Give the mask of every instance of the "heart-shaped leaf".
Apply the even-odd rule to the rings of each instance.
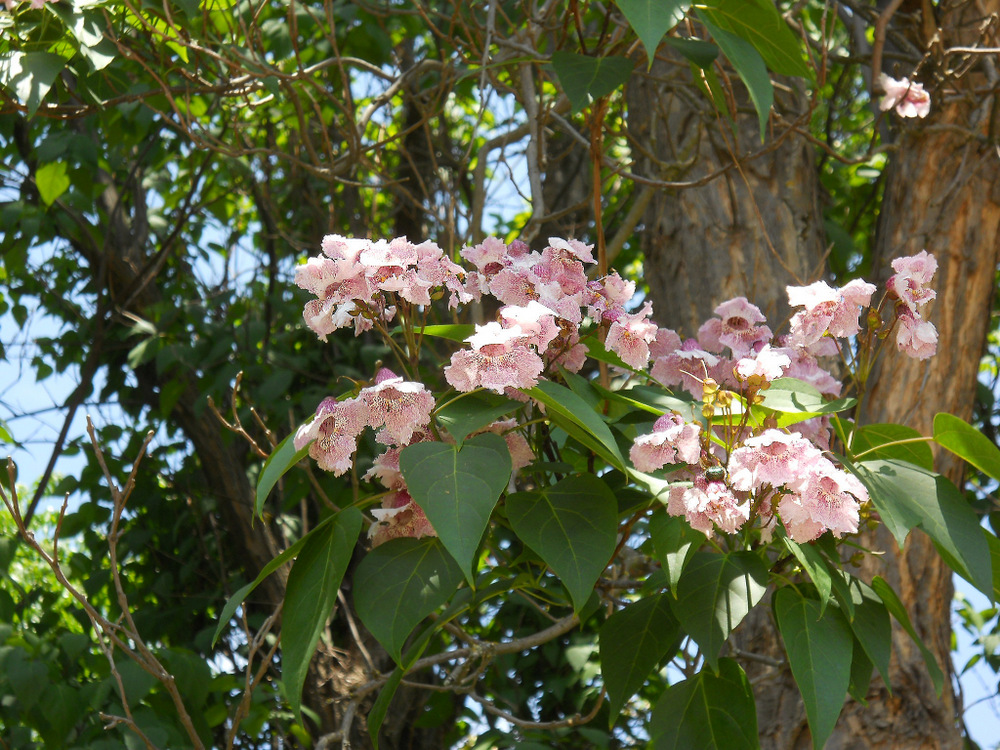
[[[609,562],[615,548],[617,531],[617,498],[600,477],[585,474],[567,477],[550,487],[532,492],[515,493],[507,497],[505,506],[511,526],[520,539],[539,555],[560,578],[569,592],[577,612],[583,607],[589,597],[598,578]]]
[[[447,550],[453,556],[471,585],[473,581],[473,564],[481,540],[497,501],[509,482],[512,468],[510,454],[503,437],[492,433],[484,433],[466,441],[462,447],[438,442],[420,442],[405,448],[400,454],[400,467],[411,495],[424,512]]]

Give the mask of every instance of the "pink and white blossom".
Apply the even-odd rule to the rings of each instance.
[[[647,302],[639,312],[634,314],[622,312],[614,316],[604,343],[607,349],[619,355],[624,362],[635,369],[644,369],[648,363],[650,354],[649,345],[655,338],[659,327],[648,317],[652,314],[652,305]]]
[[[697,464],[701,456],[700,425],[686,422],[678,415],[672,413],[660,417],[654,424],[652,432],[636,438],[630,451],[630,459],[637,470],[645,472],[655,471],[667,464]]]
[[[777,487],[795,482],[808,473],[808,467],[823,455],[816,447],[798,433],[786,433],[777,429],[768,429],[759,435],[748,438],[730,456],[728,467],[731,486],[739,491],[758,491],[766,486]]]
[[[788,340],[792,346],[809,347],[827,334],[833,337],[847,337],[856,335],[860,331],[859,316],[862,309],[868,305],[876,286],[859,280],[853,280],[840,288],[834,288],[822,280],[805,287],[786,287],[791,307],[805,307],[804,311],[796,312],[791,321],[791,332]]]
[[[767,382],[770,382],[782,376],[791,363],[790,356],[778,349],[772,349],[769,344],[765,344],[759,351],[741,359],[737,363],[735,369],[738,376],[745,380],[755,377]]]
[[[938,334],[934,325],[909,312],[905,312],[898,317],[898,327],[896,333],[896,341],[898,350],[915,359],[927,359],[936,353]]]
[[[459,391],[468,392],[480,386],[501,394],[508,388],[530,388],[535,386],[544,368],[543,362],[537,353],[525,343],[525,336],[519,326],[504,329],[498,322],[491,322],[483,326],[477,326],[475,334],[466,339],[472,348],[458,351],[452,356],[450,365],[443,368],[446,381]]]
[[[698,331],[698,343],[704,350],[720,354],[722,346],[729,347],[735,357],[744,357],[752,350],[755,344],[767,342],[772,338],[772,332],[764,323],[766,319],[761,310],[743,297],[738,297],[719,304],[714,311],[718,317],[708,320]]]
[[[358,437],[366,426],[365,409],[358,398],[350,398],[340,402],[331,397],[323,400],[317,409],[315,418],[309,423],[300,426],[293,439],[293,444],[297,451],[310,443],[309,454],[321,469],[332,472],[338,476],[349,470],[352,465]]]
[[[881,87],[886,92],[880,103],[881,111],[895,110],[899,116],[906,118],[918,117],[923,118],[929,114],[931,101],[930,96],[920,83],[912,82],[907,78],[897,80],[882,73],[879,78]]]
[[[391,539],[402,538],[421,538],[427,536],[437,536],[436,532],[426,517],[423,510],[404,489],[387,496],[382,509],[372,509],[371,512],[377,521],[368,529],[368,536],[373,548]]]
[[[936,297],[936,292],[928,287],[937,269],[937,262],[934,256],[923,250],[913,256],[897,258],[891,262],[893,270],[897,272],[888,279],[887,286],[889,293],[901,300],[911,313],[919,314],[917,309]]]
[[[777,509],[792,539],[798,542],[811,542],[827,530],[839,537],[846,533],[856,533],[858,528],[860,503],[868,500],[867,490],[855,477],[836,467],[826,457],[812,463],[810,470],[791,493],[782,496]]]
[[[384,425],[384,430],[375,435],[378,441],[385,444],[405,445],[409,442],[414,432],[427,426],[430,421],[430,415],[435,405],[433,396],[422,383],[405,381],[386,368],[382,368],[376,376],[374,385],[363,389],[358,396],[365,408],[366,424],[377,430]]]
[[[725,533],[736,533],[749,519],[750,500],[738,498],[723,481],[707,481],[703,473],[699,472],[694,478],[690,486],[679,485],[671,488],[668,494],[667,511],[672,515],[683,516],[694,529],[709,536],[716,526]]]

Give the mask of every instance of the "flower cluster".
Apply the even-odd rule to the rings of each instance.
[[[540,254],[518,241],[507,244],[493,237],[460,252],[469,270],[450,260],[432,243],[414,244],[404,239],[376,242],[332,236],[323,239],[323,253],[299,268],[295,282],[317,296],[305,306],[305,321],[321,338],[353,322],[356,334],[393,319],[398,308],[407,309],[405,320],[447,293],[450,308],[491,296],[501,303],[494,320],[478,326],[443,369],[444,380],[459,393],[485,389],[525,402],[540,379],[582,369],[588,353],[580,332],[596,337],[634,371],[663,386],[687,392],[701,407],[700,417],[667,412],[633,442],[629,456],[636,470],[647,474],[671,467],[667,512],[685,517],[696,530],[734,533],[758,518],[766,534],[780,522],[792,539],[809,542],[828,530],[838,536],[857,531],[865,487],[828,457],[831,434],[828,420],[817,416],[781,430],[754,408],[774,381],[785,376],[809,384],[824,396],[839,397],[843,385],[821,363],[829,356],[864,360],[896,325],[899,351],[922,360],[937,346],[934,326],[920,317],[923,306],[935,296],[929,285],[937,264],[927,252],[895,260],[885,299],[891,301],[892,318],[878,331],[862,333],[862,324],[882,326],[882,305],[869,311],[876,286],[857,280],[836,288],[823,281],[788,289],[789,304],[796,309],[786,336],[775,337],[760,309],[742,297],[722,302],[693,338],[685,339],[651,321],[652,305],[632,306],[636,285],[613,272],[602,279],[589,279],[584,265],[594,263],[591,245],[552,237]],[[425,386],[381,369],[372,383],[345,399],[324,399],[312,420],[295,434],[296,449],[310,444],[309,452],[321,468],[340,475],[351,467],[359,435],[370,426],[385,449],[364,477],[387,489],[369,534],[374,545],[395,537],[433,535],[434,530],[409,492],[399,467],[400,450],[421,440],[452,440],[445,429],[430,425],[436,401]],[[535,458],[516,417],[483,428],[505,438],[517,471]]]

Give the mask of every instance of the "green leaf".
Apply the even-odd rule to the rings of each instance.
[[[670,589],[676,597],[678,583],[686,565],[706,540],[705,534],[693,529],[683,518],[660,512],[653,514],[649,519],[649,532],[657,558],[667,575]]]
[[[980,471],[994,479],[1000,479],[1000,450],[982,432],[956,416],[946,413],[939,413],[934,417],[933,430],[933,439],[940,445],[958,456]]]
[[[989,597],[993,596],[991,559],[988,546],[981,533],[978,517],[963,495],[947,478],[905,462],[890,459],[861,462],[855,465],[845,463],[867,486],[871,499],[886,525],[901,548],[910,529],[918,526],[957,563],[956,571]]]
[[[286,697],[294,713],[300,714],[301,696],[307,670],[320,636],[333,610],[340,585],[352,556],[362,525],[362,514],[355,508],[349,507],[336,514],[333,520],[318,533],[311,536],[299,554],[289,574],[286,590],[281,631],[282,656],[281,665]]]
[[[67,171],[67,163],[57,161],[45,164],[37,169],[35,175],[35,182],[41,199],[46,206],[50,206],[56,200],[68,189],[71,183]]]
[[[892,644],[891,624],[888,611],[882,600],[873,589],[862,581],[840,570],[840,574],[848,579],[847,584],[853,603],[853,616],[847,620],[858,642],[863,649],[869,660],[879,671],[886,686],[891,690],[889,671]]]
[[[830,597],[833,584],[831,574],[827,567],[826,562],[817,548],[811,544],[800,544],[786,537],[782,537],[783,542],[809,576],[815,585],[819,596],[820,610],[820,616],[822,616]]]
[[[936,690],[936,694],[940,697],[944,682],[944,677],[935,657],[919,637],[913,627],[905,608],[895,592],[887,582],[879,576],[875,576],[872,582],[872,588],[882,600],[888,610],[910,636],[921,652]]]
[[[982,527],[982,533],[987,542],[991,558],[993,574],[993,601],[1000,601],[1000,539],[988,530]],[[4,566],[0,563],[0,571]]]
[[[258,587],[269,575],[298,554],[312,536],[320,533],[338,517],[334,515],[327,518],[322,521],[308,533],[302,537],[268,563],[253,581],[238,589],[227,601],[222,610],[212,641],[213,647],[224,628],[237,609],[250,593]]]
[[[684,629],[700,647],[706,660],[713,669],[717,667],[720,649],[732,631],[764,595],[768,581],[768,570],[762,559],[750,551],[738,551],[724,554],[701,552],[695,554],[682,575],[677,587],[677,602],[674,610]]]
[[[438,538],[413,539],[404,538],[391,540],[377,547],[364,557],[355,572],[353,581],[354,599],[358,616],[373,635],[399,664],[404,643],[417,624],[448,600],[462,581],[463,573]]]
[[[848,688],[848,693],[864,706],[868,704],[867,695],[875,667],[856,637],[853,642],[850,681]]]
[[[294,448],[294,434],[290,434],[277,445],[265,462],[258,480],[255,497],[255,515],[262,517],[264,503],[269,493],[283,475],[309,453],[309,444],[298,450]]]
[[[460,447],[468,435],[491,424],[500,418],[521,407],[521,403],[487,391],[476,391],[456,398],[438,410],[435,415],[438,423],[445,427]]]
[[[773,99],[773,87],[764,60],[752,44],[741,37],[724,30],[712,24],[704,14],[699,11],[698,15],[733,66],[746,87],[758,114],[762,143],[765,137],[766,128]]]
[[[16,52],[0,57],[0,80],[7,88],[12,89],[19,102],[26,107],[28,118],[33,116],[65,65],[65,59],[60,55],[50,52],[35,51],[26,53]]]
[[[713,62],[718,56],[720,50],[715,44],[697,39],[681,37],[668,37],[665,42],[677,50],[688,60],[702,69],[709,69]]]
[[[614,613],[601,627],[599,638],[599,649],[602,674],[608,695],[610,725],[615,725],[622,707],[643,684],[650,673],[671,650],[678,647],[681,637],[680,626],[670,609],[666,594],[656,594],[641,599]]]
[[[672,412],[677,412],[687,421],[693,421],[699,418],[701,403],[697,404],[698,409],[696,413],[694,402],[680,398],[659,387],[653,386],[637,386],[616,391],[611,391],[595,386],[605,398],[617,400],[637,407],[652,414],[659,416]]]
[[[627,469],[611,430],[598,414],[591,409],[584,400],[567,388],[550,381],[540,381],[536,387],[526,391],[527,395],[546,405],[549,418],[573,437],[624,473]]]
[[[619,56],[593,57],[558,49],[552,56],[552,64],[561,85],[572,105],[572,113],[577,113],[593,101],[608,95],[627,82],[631,75],[634,64],[629,58]]]
[[[512,468],[510,453],[503,438],[493,433],[485,433],[469,439],[462,447],[438,442],[420,442],[403,449],[400,455],[400,468],[412,497],[423,510],[444,546],[457,562],[471,585],[474,579],[474,563],[481,540],[497,501],[509,482]]]
[[[748,41],[759,53],[769,68],[778,74],[803,77],[809,79],[813,77],[813,72],[803,57],[802,43],[794,34],[770,0],[702,0],[698,5],[700,15],[704,15],[715,26]]]
[[[745,673],[735,661],[724,657],[719,662],[718,676],[704,669],[690,678],[671,686],[658,701],[650,717],[650,749],[657,750],[755,750],[759,747],[756,710],[753,692]]]
[[[819,602],[804,597],[790,586],[776,591],[774,598],[774,611],[793,675],[804,701],[814,749],[820,750],[832,732],[842,708],[850,684],[853,649],[853,638],[850,628],[839,610],[830,608],[821,617]]]
[[[896,459],[914,464],[929,471],[933,471],[933,454],[928,441],[907,443],[899,445],[890,444],[896,441],[924,438],[918,431],[910,427],[891,423],[867,425],[855,429],[852,434],[850,443],[852,456],[864,455],[862,460],[887,459]]]
[[[446,339],[459,342],[463,342],[475,333],[475,325],[471,324],[443,324],[441,325],[429,325],[421,329],[421,334],[428,336]]]
[[[613,493],[599,477],[586,474],[567,477],[551,487],[509,495],[505,506],[511,527],[521,540],[537,553],[562,581],[569,593],[578,612],[586,603],[598,578],[609,562],[615,548],[617,532],[617,501]]]
[[[793,378],[780,378],[773,381],[768,389],[762,393],[763,397],[762,406],[784,415],[794,415],[801,418],[794,420],[799,421],[821,415],[837,413],[853,407],[858,401],[853,398],[844,398],[828,401],[814,386]],[[794,422],[783,423],[779,415],[779,426],[785,426]]]
[[[660,42],[666,33],[683,20],[691,3],[684,0],[616,0],[617,5],[645,48],[650,68]]]

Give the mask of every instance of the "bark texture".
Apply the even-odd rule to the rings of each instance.
[[[864,422],[904,422],[929,435],[934,414],[944,410],[968,420],[972,414],[979,360],[988,326],[1000,245],[1000,162],[997,157],[996,80],[987,80],[988,65],[934,91],[935,107],[927,121],[903,123],[887,174],[877,242],[876,265],[885,280],[889,259],[927,250],[938,258],[937,299],[929,309],[940,336],[937,356],[919,363],[891,350],[866,402]],[[746,181],[733,169],[703,187],[658,195],[646,217],[646,276],[660,322],[690,335],[719,301],[741,293],[762,307],[773,325],[780,322],[784,285],[818,279],[816,264],[821,244],[813,155],[805,144],[788,142],[745,167]],[[826,748],[848,750],[867,748],[961,748],[957,704],[950,678],[950,635],[951,575],[924,534],[914,530],[901,553],[890,535],[881,527],[862,542],[885,555],[866,558],[858,576],[867,579],[876,574],[886,577],[905,603],[916,628],[948,676],[943,694],[937,697],[918,649],[900,628],[893,629],[892,694],[878,678],[870,686],[868,707],[849,701]],[[732,160],[690,90],[685,93],[679,71],[668,71],[631,87],[632,128],[649,144],[649,164],[682,163],[697,152],[696,167],[685,178],[706,174]],[[775,670],[758,662],[744,663],[755,689],[762,747],[798,750],[813,747],[801,699],[787,668]],[[738,649],[778,658],[784,657],[766,602],[753,611],[732,639]],[[967,3],[942,4],[939,17],[945,44],[970,44],[970,14],[998,13],[1000,3],[993,1],[974,8]],[[940,456],[938,469],[960,483],[963,467]],[[765,230],[776,249],[773,253],[763,239]]]

